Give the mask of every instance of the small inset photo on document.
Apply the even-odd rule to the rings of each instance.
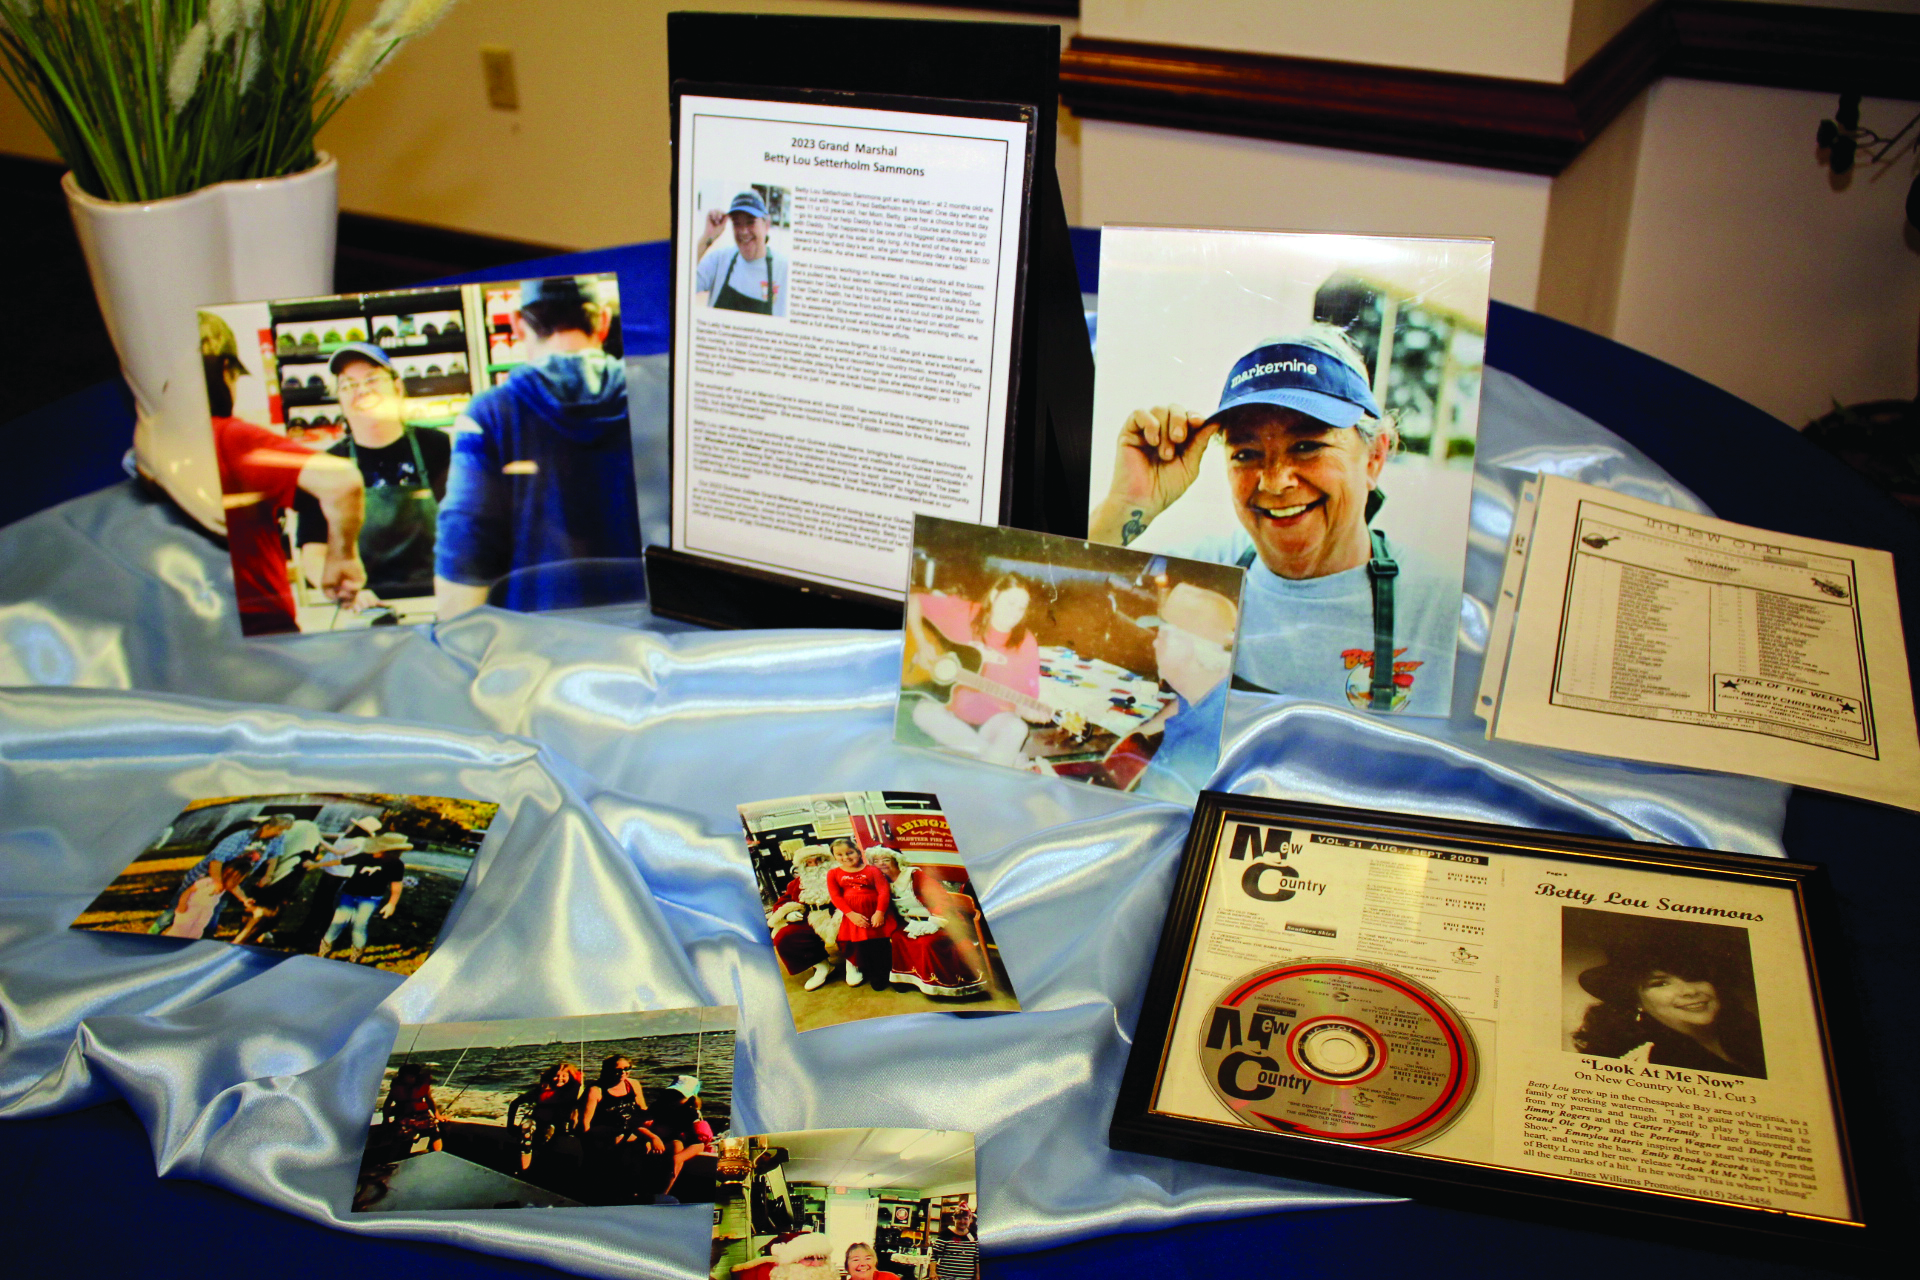
[[[688,238],[692,240],[694,305],[699,308],[784,317],[788,308],[788,259],[785,238],[791,225],[789,189],[760,183],[733,185],[723,181],[705,184],[694,192],[694,215],[699,225]]]
[[[243,944],[358,963],[402,974],[415,972],[431,952],[499,807],[491,802],[446,797],[320,792],[194,801],[74,920],[72,928]]]
[[[1653,1067],[1668,1067],[1765,1079],[1767,1072],[1747,928],[1738,926],[1566,907],[1562,909],[1563,1048],[1576,1053]]]
[[[717,1137],[729,1129],[737,1010],[724,1005],[616,1014],[401,1026],[372,1104],[352,1206],[355,1212],[695,1203],[715,1200]]]
[[[1493,245],[1489,240],[1109,226],[1104,230],[1088,528],[1094,541],[1246,568],[1247,588],[1236,675],[1246,686],[1362,710],[1444,716],[1450,709],[1478,426]]]
[[[1193,561],[1028,531],[963,523],[923,515],[916,518],[905,626],[905,652],[896,719],[896,740],[1027,771],[1190,804],[1214,773],[1236,646],[1244,572],[1235,565]]]
[[[750,861],[797,1030],[913,1012],[994,1013],[1016,1011],[1020,1007],[938,797],[924,793],[885,791],[800,796],[739,806]]]
[[[731,1280],[961,1280],[979,1275],[978,1205],[973,1134],[957,1132],[905,1129],[833,1129],[721,1138],[710,1277]]]
[[[641,599],[641,547],[616,278],[605,274],[224,305],[199,311],[200,342],[242,631],[249,636],[444,621],[485,603],[525,611]]]

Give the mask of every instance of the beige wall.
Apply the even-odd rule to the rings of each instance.
[[[1569,76],[1630,22],[1653,4],[1655,0],[1575,0],[1571,17],[1564,64],[1565,74]]]
[[[979,11],[850,0],[519,0],[462,0],[439,29],[406,50],[334,119],[319,142],[341,159],[341,201],[350,210],[571,248],[664,238],[670,229],[665,14],[680,9],[719,11],[1055,22]],[[485,101],[478,49],[484,45],[505,45],[515,54],[520,110],[492,111]],[[0,152],[54,159],[54,151],[12,94],[0,88]],[[1063,123],[1059,165],[1070,218],[1075,218],[1078,165],[1071,120]],[[364,21],[375,0],[355,0],[351,25]]]
[[[342,159],[342,204],[349,209],[569,247],[584,247],[666,237],[670,227],[665,14],[675,9],[975,19],[999,15],[847,0],[697,0],[462,0],[442,27],[413,48],[340,113],[321,141]],[[478,51],[485,44],[513,49],[521,107],[517,112],[490,110],[485,103]]]
[[[1628,106],[1553,182],[1544,238],[1543,267],[1535,306],[1542,312],[1599,333],[1612,334],[1618,307],[1620,276],[1633,209],[1647,99],[1644,93]]]
[[[1574,0],[1314,0],[1081,0],[1081,31],[1087,36],[1559,82],[1563,78]]]
[[[1649,90],[1610,336],[1707,379],[1799,427],[1839,402],[1914,397],[1920,325],[1920,235],[1904,228],[1903,200],[1917,170],[1911,155],[1876,172],[1859,171],[1838,191],[1814,153],[1813,129],[1836,105],[1832,95],[1670,79]],[[1862,105],[1862,123],[1891,135],[1920,104],[1870,99]]]
[[[1551,184],[1550,178],[1281,143],[1089,120],[1081,122],[1081,208],[1086,224],[1132,223],[1440,235],[1490,235],[1496,239],[1492,296],[1523,307],[1534,306]]]

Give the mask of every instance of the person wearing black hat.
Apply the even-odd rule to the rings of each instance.
[[[726,211],[710,209],[695,248],[695,301],[698,306],[776,316],[786,315],[787,264],[784,257],[773,254],[769,243],[770,221],[767,208],[759,192],[749,189],[737,194]],[[709,252],[729,223],[732,231],[733,246]]]
[[[1321,323],[1302,334],[1272,338],[1252,347],[1231,368],[1218,407],[1210,416],[1169,404],[1132,412],[1120,434],[1111,489],[1089,516],[1090,539],[1129,546],[1194,484],[1209,445],[1219,438],[1226,454],[1228,485],[1239,529],[1229,536],[1151,548],[1172,555],[1239,565],[1249,570],[1236,672],[1251,687],[1374,710],[1446,715],[1452,694],[1447,679],[1417,679],[1424,665],[1450,672],[1460,613],[1460,582],[1389,539],[1371,523],[1385,501],[1378,481],[1398,438],[1373,395],[1362,359],[1341,330]]]
[[[354,462],[365,484],[365,513],[358,544],[369,580],[350,605],[357,613],[386,600],[432,596],[434,592],[434,545],[439,501],[444,498],[452,449],[447,433],[406,423],[404,384],[390,358],[379,346],[364,342],[342,344],[328,362],[349,431],[328,453]],[[316,501],[305,499],[296,502],[301,565],[309,580],[316,582],[324,557],[325,521]]]
[[[243,635],[296,632],[298,622],[280,517],[303,494],[311,497],[324,523],[315,580],[327,597],[344,603],[355,598],[367,579],[357,546],[364,507],[364,486],[357,472],[345,462],[308,449],[269,428],[235,417],[235,393],[240,376],[252,376],[239,356],[234,331],[219,315],[199,312],[199,336],[217,460],[226,507],[226,530]]]
[[[1607,962],[1579,974],[1579,985],[1599,1002],[1589,1006],[1572,1038],[1575,1048],[1583,1053],[1656,1065],[1766,1079],[1765,1061],[1757,1018],[1752,1007],[1751,968],[1675,930],[1648,930],[1608,949]]]
[[[510,609],[531,610],[590,603],[602,583],[624,591],[642,554],[624,364],[602,346],[615,315],[592,278],[564,277],[523,281],[513,328],[528,360],[502,383],[476,395],[455,424],[454,455],[439,520],[435,565],[437,615],[446,620],[492,599]],[[566,566],[558,571],[521,573],[544,566]]]

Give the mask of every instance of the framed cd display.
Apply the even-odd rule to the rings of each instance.
[[[1660,1233],[1659,1220],[1865,1246],[1862,1182],[1845,1121],[1830,1009],[1814,957],[1822,951],[1824,880],[1815,866],[1772,859],[1204,792],[1198,804],[1110,1131],[1112,1146],[1470,1206],[1612,1224],[1591,1207],[1643,1210],[1642,1229]]]

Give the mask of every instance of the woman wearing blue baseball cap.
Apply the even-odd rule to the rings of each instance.
[[[770,252],[770,221],[766,204],[758,192],[749,188],[735,196],[727,210],[710,209],[695,248],[696,267],[694,287],[696,306],[783,317],[786,313],[786,260]],[[734,242],[732,248],[709,252],[730,222]]]
[[[1217,408],[1208,415],[1169,405],[1133,411],[1120,434],[1112,485],[1090,517],[1090,538],[1122,546],[1134,542],[1192,486],[1210,443],[1222,440],[1237,530],[1232,536],[1152,549],[1249,569],[1237,671],[1242,684],[1369,709],[1445,715],[1451,695],[1444,681],[1418,679],[1428,662],[1450,671],[1459,613],[1459,582],[1408,556],[1370,523],[1385,501],[1378,481],[1398,438],[1372,394],[1363,362],[1341,329],[1317,324],[1305,333],[1264,340],[1233,363]]]
[[[384,350],[374,343],[350,342],[336,350],[328,363],[348,432],[328,453],[351,460],[361,473],[366,492],[365,519],[358,538],[367,572],[367,585],[349,604],[358,613],[388,601],[432,597],[438,503],[445,497],[452,447],[447,433],[407,422],[404,379]],[[299,500],[297,539],[304,573],[317,584],[327,530],[316,502]]]

